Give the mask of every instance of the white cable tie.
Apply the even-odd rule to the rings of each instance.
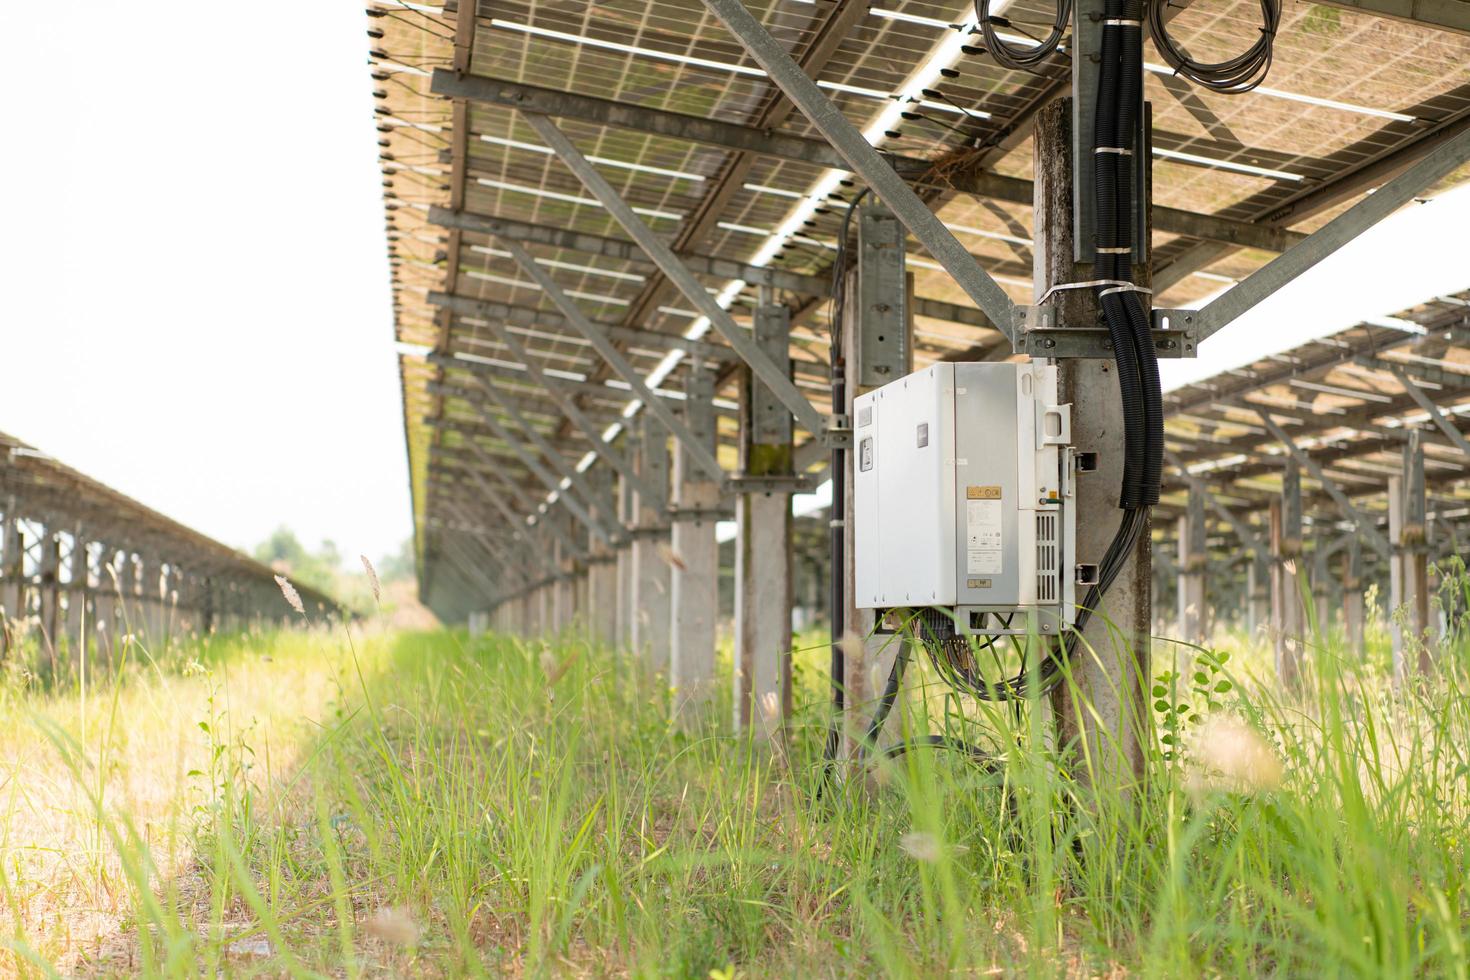
[[[1103,20],[1103,26],[1131,27],[1140,28],[1142,27],[1140,20],[1119,18],[1108,18]]]
[[[1099,298],[1107,296],[1112,294],[1124,292],[1133,292],[1151,295],[1153,289],[1136,284],[1127,283],[1102,290],[1099,294]]]
[[[1053,294],[1061,291],[1102,286],[1115,287],[1121,291],[1134,291],[1144,293],[1152,293],[1151,289],[1124,280],[1108,279],[1092,280],[1058,284],[1051,287],[1037,300],[1035,305],[1039,306],[1045,303]]]
[[[1130,246],[1122,246],[1120,247],[1095,247],[1094,251],[1101,254],[1130,254],[1134,249]]]
[[[1132,148],[1114,147],[1094,147],[1094,154],[1109,153],[1131,156],[1133,152]]]

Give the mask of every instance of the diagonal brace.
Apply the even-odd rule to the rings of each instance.
[[[563,315],[592,345],[597,352],[630,386],[643,402],[644,408],[656,416],[687,449],[692,459],[715,480],[722,482],[726,475],[712,451],[700,442],[665,401],[654,394],[634,367],[549,275],[519,243],[509,239],[499,239],[524,272],[534,280]]]
[[[1195,314],[1197,342],[1202,341],[1266,299],[1408,202],[1419,193],[1470,160],[1470,130],[1466,130],[1433,150],[1416,163],[1316,231],[1247,277]]]
[[[541,386],[574,425],[588,438],[594,452],[603,459],[650,500],[663,500],[665,496],[642,477],[628,459],[609,445],[597,427],[576,404],[574,400],[560,384],[547,376],[531,357],[521,342],[509,329],[492,322],[489,328],[523,365],[533,380]]]
[[[1175,466],[1191,488],[1204,494],[1205,499],[1216,514],[1233,529],[1242,542],[1259,557],[1269,554],[1269,549],[1253,528],[1227,507],[1211,492],[1206,481],[1190,472],[1181,458],[1174,451],[1166,450],[1165,455],[1171,465]]]
[[[1389,368],[1409,395],[1461,452],[1470,458],[1470,441],[1443,413],[1439,408],[1408,375],[1401,367],[1394,365]]]
[[[726,310],[722,308],[666,244],[648,227],[594,167],[548,117],[531,113],[522,113],[523,118],[613,216],[661,271],[724,338],[733,350],[770,389],[802,426],[819,437],[824,431],[823,418],[786,375],[755,343],[749,332],[741,328]],[[507,238],[499,238],[508,247],[512,244]]]
[[[1005,291],[977,262],[951,232],[799,66],[781,44],[773,38],[739,0],[702,0],[706,7],[718,17],[791,102],[799,108],[856,173],[894,213],[999,330],[1015,343],[1014,306]]]
[[[1268,410],[1256,406],[1256,411],[1267,429],[1312,476],[1335,502],[1345,515],[1355,522],[1359,531],[1384,558],[1391,557],[1392,549],[1387,539],[1378,529],[1368,516],[1354,506],[1348,497],[1326,474],[1319,464],[1297,445],[1290,437],[1272,418]]]

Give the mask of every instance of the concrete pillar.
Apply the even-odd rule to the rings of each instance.
[[[1389,529],[1393,552],[1391,563],[1391,614],[1394,675],[1396,684],[1415,674],[1426,675],[1433,670],[1433,654],[1429,644],[1429,593],[1428,582],[1424,459],[1420,432],[1410,431],[1403,453],[1403,474],[1389,479]]]
[[[1181,639],[1188,643],[1203,645],[1206,640],[1206,583],[1208,558],[1206,543],[1207,528],[1204,491],[1196,487],[1190,487],[1186,514],[1178,518],[1178,561],[1177,594],[1179,634]]]
[[[748,732],[764,740],[778,733],[791,711],[791,627],[792,577],[791,501],[789,488],[736,494],[734,702],[733,719],[737,732]],[[747,369],[742,371],[740,456],[741,476],[789,481],[793,471],[792,416]],[[764,296],[755,316],[755,341],[776,363],[789,369],[789,314],[785,307],[767,303]]]
[[[631,533],[629,538],[617,549],[616,563],[617,633],[616,648],[631,649],[633,632],[634,592],[632,581],[634,537],[637,533]],[[619,475],[617,483],[619,520],[632,532],[636,532],[638,521],[636,488],[626,477]],[[638,455],[639,431],[628,425],[623,432],[625,458],[636,461]]]
[[[86,651],[88,630],[93,626],[89,607],[91,594],[89,545],[81,527],[76,525],[72,532],[72,547],[68,564],[67,610],[65,634],[70,659],[79,664]]]
[[[39,586],[38,584],[42,654],[54,680],[59,676],[61,666],[60,657],[62,623],[60,613],[61,588],[60,579],[61,557],[60,543],[55,526],[46,525],[40,545]]]
[[[1331,634],[1332,618],[1330,608],[1330,587],[1328,569],[1328,554],[1331,544],[1328,534],[1324,531],[1319,531],[1316,538],[1312,561],[1311,590],[1313,605],[1313,615],[1316,622],[1317,636],[1319,643]]]
[[[670,662],[671,570],[671,547],[666,510],[670,470],[669,436],[666,428],[648,412],[640,417],[641,437],[637,461],[639,477],[664,494],[660,499],[645,500],[643,494],[635,493],[636,532],[631,551],[630,581],[632,590],[630,646],[640,655],[651,672],[668,677]]]
[[[857,264],[848,272],[839,350],[845,397],[841,411],[852,419],[856,397],[909,374],[913,369],[913,276],[906,271],[904,231],[887,209],[866,207],[860,210]],[[841,522],[843,566],[830,572],[843,578],[842,638],[844,707],[840,751],[842,758],[853,759],[864,747],[860,744],[901,645],[891,637],[874,635],[874,610],[858,608],[855,571],[854,451],[845,453],[844,472],[833,477],[844,481],[844,512],[832,515]],[[892,711],[882,734],[896,733],[902,726],[901,711]]]
[[[16,500],[11,496],[6,503],[0,549],[0,604],[3,608],[4,622],[0,637],[3,647],[0,652],[9,653],[18,643],[20,626],[25,614],[24,559],[24,542]]]
[[[1362,553],[1360,539],[1355,537],[1341,554],[1343,599],[1342,612],[1344,638],[1347,651],[1356,658],[1362,658],[1365,649],[1364,638],[1365,613],[1364,606],[1364,588],[1362,580]]]
[[[1150,668],[1150,630],[1152,619],[1151,528],[1146,526],[1097,614],[1089,619],[1071,666],[1071,682],[1058,685],[1052,698],[1060,745],[1068,753],[1087,760],[1084,777],[1127,789],[1142,777],[1146,753],[1151,749]],[[1121,405],[1113,362],[1105,359],[1063,359],[1059,364],[1060,401],[1071,405],[1073,443],[1080,451],[1097,453],[1098,469],[1079,475],[1077,483],[1077,562],[1099,563],[1115,534],[1122,513],[1117,506],[1124,456]],[[1071,108],[1061,100],[1041,110],[1034,135],[1036,288],[1038,293],[1054,285],[1091,279],[1091,266],[1079,267],[1074,252]],[[1098,313],[1095,291],[1072,289],[1058,293],[1054,303],[1061,324],[1095,324]],[[1133,267],[1134,280],[1147,286],[1150,268],[1146,261]]]
[[[1272,621],[1275,661],[1278,678],[1288,693],[1301,690],[1303,659],[1303,608],[1300,588],[1301,530],[1301,504],[1300,469],[1295,459],[1289,459],[1284,468],[1282,498],[1271,502],[1270,517],[1270,538],[1272,550]]]
[[[1271,563],[1269,555],[1257,554],[1253,553],[1246,570],[1247,578],[1247,627],[1249,634],[1254,637],[1269,626],[1271,610]]]
[[[676,447],[673,463],[673,485],[672,550],[675,557],[670,580],[670,682],[674,714],[706,704],[714,683],[718,598],[718,547],[716,539],[717,512],[721,503],[721,487],[706,476],[682,444]],[[718,447],[713,403],[714,384],[711,372],[696,360],[689,365],[685,388],[684,422],[712,451]]]

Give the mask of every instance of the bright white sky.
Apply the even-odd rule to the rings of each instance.
[[[7,375],[0,384],[0,428],[167,514],[231,544],[249,547],[285,522],[309,544],[331,537],[346,554],[382,555],[412,532],[392,325],[362,5],[340,0],[253,9],[216,3],[162,5],[76,0],[0,6],[0,49],[21,96],[10,100],[0,180],[8,195],[0,262],[0,343]],[[1167,366],[1166,386],[1183,383],[1470,284],[1459,235],[1470,223],[1470,189],[1403,212],[1205,344],[1203,357]]]
[[[0,42],[14,97],[7,101],[0,181],[7,197],[0,257],[0,341],[6,378],[0,384],[0,427],[168,515],[232,545],[252,547],[281,522],[293,527],[309,546],[331,537],[352,560],[360,551],[377,560],[412,532],[391,312],[363,4],[339,0],[257,6],[222,3],[159,4],[72,0],[62,3],[0,3]]]

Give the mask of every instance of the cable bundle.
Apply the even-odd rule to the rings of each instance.
[[[1051,31],[1047,37],[1033,46],[1021,46],[1010,43],[999,37],[995,29],[990,13],[990,0],[974,0],[974,9],[985,49],[999,65],[1010,69],[1034,72],[1059,47],[1071,19],[1072,0],[1058,0],[1056,14]]]
[[[1256,88],[1266,77],[1272,64],[1274,40],[1281,19],[1281,0],[1259,0],[1263,22],[1258,39],[1241,55],[1216,63],[1203,62],[1193,59],[1168,33],[1164,17],[1169,0],[1147,0],[1147,15],[1150,32],[1160,53],[1176,74],[1212,90],[1227,94],[1240,94]]]

